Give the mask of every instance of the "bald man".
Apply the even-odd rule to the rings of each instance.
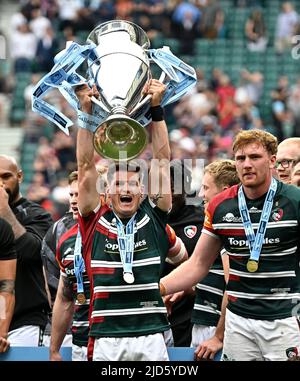
[[[293,137],[284,140],[278,145],[278,149],[276,157],[276,164],[277,174],[280,180],[285,183],[291,183],[291,176],[292,170],[295,164],[300,158],[300,137]]]
[[[17,255],[17,265],[15,289],[15,308],[9,329],[8,338],[11,346],[36,346],[40,345],[44,328],[47,322],[49,306],[46,294],[40,253],[42,239],[52,222],[50,215],[42,208],[38,205],[22,197],[20,190],[20,185],[23,178],[23,174],[16,161],[13,157],[0,155],[0,217],[7,221],[11,225],[14,237],[14,241]]]

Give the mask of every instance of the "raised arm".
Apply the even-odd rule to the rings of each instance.
[[[93,133],[87,129],[79,128],[77,136],[77,149],[76,153],[77,157],[78,173],[78,203],[79,209],[82,215],[87,215],[97,207],[99,202],[99,196],[96,187],[97,176],[98,176],[95,165],[93,139]],[[92,102],[91,100],[92,96],[97,96],[97,91],[95,88],[91,89],[86,85],[81,85],[76,90],[76,94],[79,99],[81,106],[81,110],[90,115],[92,111]]]
[[[210,268],[220,251],[221,247],[221,242],[219,239],[204,233],[199,238],[197,244],[191,257],[173,271],[160,280],[160,287],[162,296],[175,293],[175,292],[188,289],[192,287],[202,280],[207,274]]]
[[[157,80],[156,79],[152,79],[149,84],[147,91],[148,94],[152,94],[151,109],[153,123],[152,124],[152,149],[153,159],[151,163],[149,178],[149,195],[152,201],[162,210],[166,211],[170,210],[172,204],[170,180],[170,156],[171,158],[170,150],[167,126],[163,118],[163,111],[160,106],[160,105],[166,86]]]

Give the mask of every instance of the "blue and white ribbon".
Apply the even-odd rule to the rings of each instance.
[[[264,204],[258,228],[256,235],[255,235],[251,221],[245,198],[242,185],[239,188],[238,194],[238,198],[239,208],[246,236],[249,243],[250,251],[250,256],[249,260],[259,261],[259,259],[262,247],[267,226],[272,209],[274,196],[275,196],[277,188],[277,183],[273,177],[269,188]]]
[[[184,62],[174,55],[168,47],[164,46],[163,48],[157,49],[152,49],[146,50],[150,60],[151,61],[155,62],[161,69],[168,79],[164,82],[167,87],[162,99],[161,106],[163,107],[176,101],[189,91],[197,82],[196,72],[195,72],[194,68]],[[148,125],[151,121],[150,104],[148,102],[140,109],[130,115],[134,119],[138,121],[143,126]],[[160,80],[162,80],[165,76],[161,76]]]
[[[85,78],[75,72],[78,68],[86,59],[90,62],[93,62],[98,59],[95,50],[95,44],[85,45],[81,46],[73,41],[66,50],[64,50],[57,54],[54,60],[55,64],[51,71],[42,78],[35,87],[32,96],[32,109],[54,123],[65,133],[69,136],[69,127],[73,125],[72,121],[57,109],[40,98],[44,97],[52,88],[57,88],[73,108],[78,112],[80,106],[79,101],[72,87],[85,83],[92,85],[91,81],[88,82]]]
[[[168,47],[164,46],[163,48],[159,49],[151,49],[147,51],[150,59],[156,63],[169,78],[169,82],[165,83],[167,87],[162,99],[161,106],[163,107],[178,100],[180,98],[185,94],[196,84],[197,80],[196,73],[193,67],[185,63],[173,54]]]
[[[134,242],[135,226],[135,220],[136,212],[131,218],[126,225],[125,232],[124,231],[124,227],[122,222],[119,217],[115,214],[116,219],[117,231],[117,237],[120,255],[123,267],[123,272],[124,280],[129,283],[134,283],[134,278],[132,269],[133,263]],[[129,275],[130,282],[125,279],[128,279],[125,274]]]
[[[85,270],[85,264],[82,255],[82,240],[80,230],[78,225],[78,230],[75,243],[74,254],[74,272],[76,277],[77,285],[77,293],[84,293],[83,274]]]

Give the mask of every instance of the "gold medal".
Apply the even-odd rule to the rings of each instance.
[[[252,273],[257,271],[258,267],[258,262],[254,260],[248,260],[247,264],[247,268],[248,272],[251,272]]]
[[[86,298],[84,293],[78,293],[77,296],[77,300],[79,304],[84,304],[86,302]]]

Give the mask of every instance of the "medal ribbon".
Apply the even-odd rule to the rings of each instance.
[[[134,248],[135,219],[136,213],[135,213],[128,222],[124,231],[124,227],[122,222],[119,217],[115,214],[116,220],[118,239],[117,237],[118,242],[119,250],[123,267],[123,273],[132,273],[133,256]]]
[[[240,187],[238,193],[238,198],[239,208],[246,236],[249,243],[250,251],[250,256],[249,260],[259,261],[259,259],[268,222],[272,209],[274,196],[275,196],[277,188],[277,183],[273,177],[264,203],[262,212],[258,228],[256,235],[255,235],[251,221],[245,198],[242,185]]]
[[[82,247],[82,240],[80,230],[78,225],[78,230],[75,243],[74,254],[74,270],[77,282],[77,294],[82,293],[84,293],[83,278],[83,273],[85,270],[85,266],[81,251]]]
[[[95,48],[95,44],[84,45],[82,46],[72,41],[69,47],[57,54],[54,60],[55,64],[49,73],[42,78],[35,87],[32,96],[32,109],[49,120],[54,123],[65,133],[69,136],[69,127],[73,125],[73,122],[61,112],[54,107],[41,99],[53,88],[57,88],[66,99],[71,106],[79,113],[79,123],[80,127],[87,128],[94,132],[97,127],[101,122],[101,118],[105,119],[108,115],[105,111],[99,110],[99,106],[95,105],[95,115],[90,115],[80,111],[80,103],[74,91],[74,86],[86,83],[91,87],[94,82],[92,78],[88,81],[76,72],[80,65],[86,60],[91,64],[98,60]]]

